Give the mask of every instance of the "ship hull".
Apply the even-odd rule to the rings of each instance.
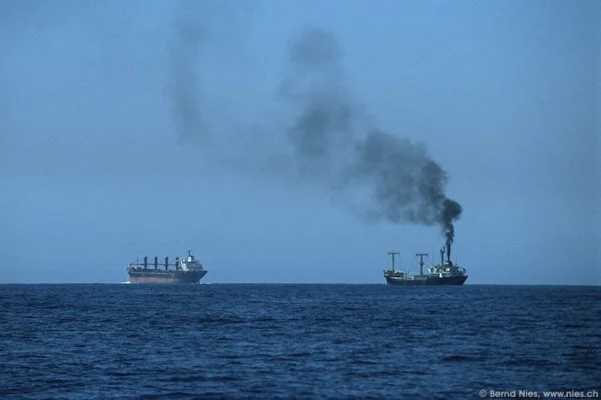
[[[429,276],[424,278],[420,277],[417,277],[413,279],[400,278],[396,277],[386,277],[387,284],[392,285],[414,286],[435,285],[463,285],[467,279],[467,276],[455,276],[447,277]]]
[[[139,271],[132,270],[128,271],[130,283],[166,284],[187,284],[198,283],[207,272],[206,270],[198,271],[158,271],[154,270],[144,271]]]

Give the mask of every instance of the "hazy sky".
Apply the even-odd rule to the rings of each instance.
[[[5,1],[0,1],[0,249],[0,283],[39,282],[121,282],[127,280],[126,265],[141,256],[181,256],[190,248],[209,270],[205,282],[384,283],[382,270],[390,265],[387,251],[400,250],[402,268],[417,270],[415,252],[427,252],[437,257],[444,238],[440,227],[366,218],[364,212],[378,207],[372,196],[384,181],[398,178],[383,167],[357,181],[343,179],[349,166],[358,165],[353,156],[375,133],[403,145],[400,165],[432,160],[449,175],[443,194],[460,203],[464,212],[455,224],[454,259],[469,272],[468,284],[601,284],[601,132],[601,3],[597,1],[231,1],[180,3],[173,1]],[[300,155],[321,134],[328,138],[328,149],[309,147],[310,158]],[[372,156],[394,153],[394,145],[382,145]],[[397,188],[410,188],[411,178],[405,175]]]

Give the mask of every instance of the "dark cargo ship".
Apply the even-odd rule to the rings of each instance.
[[[468,276],[466,270],[453,263],[450,259],[450,244],[447,244],[447,261],[444,260],[445,247],[440,250],[441,258],[441,264],[433,265],[428,268],[427,274],[422,273],[424,264],[423,257],[429,255],[426,253],[419,253],[415,255],[420,257],[420,273],[415,275],[402,271],[395,270],[395,255],[400,254],[397,252],[392,252],[388,253],[392,256],[392,270],[384,270],[384,274],[387,284],[392,285],[463,285]]]
[[[143,263],[136,262],[131,264],[126,268],[129,276],[129,283],[166,283],[170,284],[185,283],[198,283],[200,280],[208,271],[204,269],[201,263],[188,251],[188,255],[180,260],[178,256],[173,263],[169,263],[168,257],[165,257],[164,262],[159,265],[157,257],[154,257],[154,261],[149,269],[148,257],[144,256]],[[172,270],[168,267],[174,267]]]

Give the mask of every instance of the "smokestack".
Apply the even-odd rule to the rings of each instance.
[[[148,257],[146,256],[144,256],[144,269],[147,269],[148,261]]]
[[[444,258],[445,248],[443,248],[445,247],[441,248],[440,252],[441,258],[441,266],[444,265]]]
[[[164,263],[165,269],[167,272],[168,268],[168,257],[165,257],[165,261]]]
[[[451,248],[454,238],[454,226],[452,222],[457,219],[458,219],[462,212],[462,207],[456,202],[450,199],[446,199],[443,204],[443,211],[442,215],[443,223],[443,227],[445,231],[447,252],[447,258],[450,263]]]
[[[158,268],[158,258],[156,255],[154,258],[154,269],[157,270]]]

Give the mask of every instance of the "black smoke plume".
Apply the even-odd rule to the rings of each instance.
[[[445,235],[448,257],[454,237],[453,222],[460,218],[462,207],[455,201],[446,197],[445,188],[448,178],[447,173],[430,156],[423,145],[383,131],[370,121],[362,107],[354,100],[350,88],[346,83],[342,63],[343,53],[336,38],[332,33],[317,29],[307,29],[289,43],[287,68],[279,89],[279,98],[291,106],[294,117],[286,132],[295,152],[295,169],[301,176],[323,184],[343,196],[367,192],[369,199],[351,207],[362,216],[376,220],[387,220],[394,223],[408,222],[431,226],[440,225]],[[199,113],[198,71],[201,40],[204,36],[202,26],[190,19],[180,19],[176,25],[176,39],[172,57],[174,89],[172,98],[179,138],[184,141],[200,133],[204,124]],[[270,154],[258,154],[256,158],[269,159]]]
[[[280,90],[281,96],[293,106],[297,114],[293,124],[288,130],[289,139],[294,146],[299,173],[313,177],[325,177],[327,183],[337,190],[367,188],[371,198],[369,206],[362,208],[361,213],[367,217],[399,223],[408,222],[426,225],[440,225],[446,238],[447,255],[450,259],[450,248],[454,238],[454,222],[461,216],[462,208],[460,204],[446,196],[445,191],[448,176],[441,166],[430,157],[424,146],[401,137],[384,132],[369,122],[362,109],[354,101],[348,87],[344,81],[341,49],[333,33],[315,29],[308,29],[290,43],[288,58],[288,70]]]

